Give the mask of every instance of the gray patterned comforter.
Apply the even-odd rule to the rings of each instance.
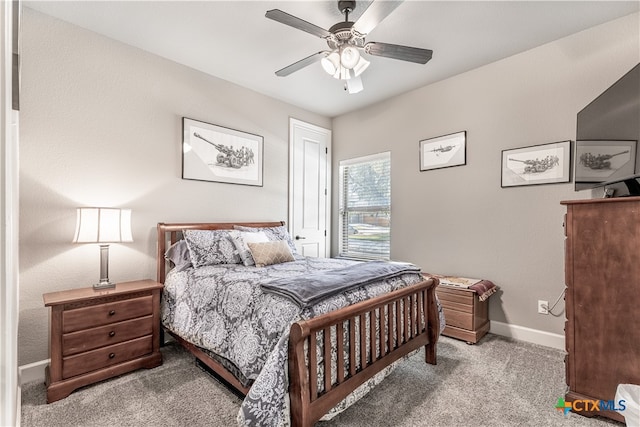
[[[167,275],[162,301],[162,322],[165,327],[191,343],[215,353],[230,362],[241,377],[253,381],[250,391],[243,402],[238,417],[239,426],[285,426],[289,424],[288,401],[287,356],[288,336],[290,325],[297,320],[310,318],[422,281],[422,276],[412,273],[369,284],[325,299],[310,307],[303,309],[287,298],[263,291],[259,283],[293,275],[304,276],[322,271],[348,267],[357,261],[323,258],[304,258],[294,261],[260,268],[245,266],[241,264],[222,264],[189,269],[177,272],[173,270]],[[444,317],[440,308],[441,331],[444,326]],[[359,396],[353,395],[349,400],[354,401]],[[344,401],[342,409],[348,405]]]

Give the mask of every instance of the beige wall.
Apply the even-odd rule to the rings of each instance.
[[[561,199],[592,197],[590,192],[574,193],[573,183],[500,189],[500,150],[575,138],[576,113],[639,61],[638,14],[581,33],[333,120],[296,108],[25,8],[23,20],[22,97],[20,136],[20,366],[47,358],[48,311],[42,306],[42,293],[91,285],[99,276],[99,255],[96,246],[70,244],[75,224],[75,207],[91,205],[120,206],[132,208],[134,243],[111,246],[110,278],[115,282],[155,276],[155,224],[160,221],[287,219],[288,118],[293,117],[333,130],[334,172],[339,160],[389,150],[392,154],[392,257],[416,262],[426,271],[484,277],[498,283],[503,291],[491,300],[491,319],[562,335],[563,317],[535,315],[537,299],[555,300],[563,289],[563,244]],[[265,136],[264,188],[181,180],[181,116],[205,121]],[[462,130],[468,131],[467,166],[418,173],[418,140]],[[334,179],[334,203],[338,193]]]
[[[563,335],[564,312],[558,317],[537,315],[537,299],[553,302],[562,292],[564,285],[563,260],[563,209],[560,200],[592,197],[591,191],[575,193],[572,183],[501,189],[501,150],[566,140],[575,140],[577,112],[640,61],[639,14],[626,17],[420,89],[333,120],[333,167],[337,172],[339,160],[391,150],[392,172],[392,257],[417,263],[425,271],[490,279],[501,287],[501,292],[490,300],[490,318],[495,321]],[[467,165],[419,173],[418,143],[422,139],[467,130]],[[334,206],[337,202],[338,188],[334,179]],[[336,229],[333,252],[337,252]]]
[[[330,119],[316,115],[52,18],[27,8],[23,14],[21,119],[20,128],[20,281],[19,365],[47,359],[48,310],[43,307],[42,293],[92,285],[99,277],[99,251],[97,246],[72,244],[76,207],[96,205],[132,208],[134,244],[110,245],[110,277],[114,282],[155,277],[156,222],[162,221],[287,220],[288,164],[288,120],[293,117],[327,128],[331,126]],[[264,187],[257,187],[181,180],[181,120],[183,116],[264,136]]]

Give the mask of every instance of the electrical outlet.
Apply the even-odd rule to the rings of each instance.
[[[549,305],[548,306],[548,301],[540,300],[538,300],[538,313],[541,314],[548,315],[549,313],[548,309]]]

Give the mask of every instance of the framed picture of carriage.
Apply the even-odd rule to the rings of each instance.
[[[557,142],[506,150],[502,150],[502,164],[501,187],[508,187],[571,182],[571,141]]]
[[[183,117],[182,172],[183,179],[226,183],[259,186],[263,186],[263,137],[256,135]]]

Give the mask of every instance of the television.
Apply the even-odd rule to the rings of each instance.
[[[617,196],[628,195],[640,195],[640,156],[638,144],[640,137],[640,63],[630,70],[577,114],[577,131],[576,135],[574,175],[575,191],[604,187],[615,191]]]
[[[613,188],[615,184],[623,183],[626,187],[627,193],[629,193],[624,196],[640,196],[640,173],[636,174],[618,178],[609,181],[603,182],[598,185],[605,188],[605,194],[609,197],[614,196],[616,188]],[[612,191],[608,194],[607,189]]]

